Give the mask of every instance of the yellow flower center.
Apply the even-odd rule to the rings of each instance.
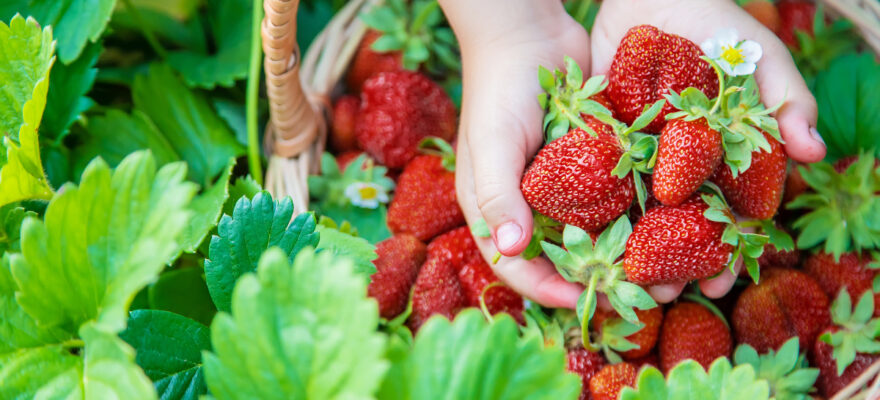
[[[722,50],[721,56],[720,57],[727,62],[732,66],[736,66],[745,62],[745,59],[742,50],[734,47],[729,46],[725,46]]]
[[[377,189],[373,187],[369,186],[364,186],[359,189],[359,194],[362,199],[367,200],[371,200],[376,198],[378,193]]]

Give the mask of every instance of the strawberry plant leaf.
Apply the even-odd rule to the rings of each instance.
[[[3,383],[0,387],[0,398],[9,399],[17,399],[38,398],[36,394],[48,394],[53,390],[49,383],[55,381],[55,385],[60,386],[60,381],[65,378],[69,381],[76,380],[82,373],[82,360],[60,344],[35,347],[10,354],[0,356],[0,379]],[[64,395],[63,390],[58,395]],[[44,390],[40,389],[47,386]]]
[[[192,201],[188,208],[192,213],[192,217],[182,233],[179,242],[183,251],[189,253],[194,253],[212,229],[216,226],[221,215],[223,207],[229,195],[229,183],[232,170],[235,165],[235,159],[230,159],[227,167],[215,183]]]
[[[249,175],[237,178],[229,187],[229,195],[223,207],[223,213],[227,215],[232,215],[234,210],[235,205],[242,197],[252,199],[254,196],[262,191],[262,187]]]
[[[291,262],[298,252],[308,246],[315,246],[319,244],[314,218],[308,214],[302,214],[291,220],[293,213],[293,202],[288,196],[279,201],[274,201],[269,193],[264,191],[257,194],[251,200],[244,197],[238,200],[232,215],[223,215],[218,226],[218,234],[211,239],[209,256],[205,263],[205,270],[207,285],[215,304],[220,311],[229,311],[234,287],[236,282],[242,275],[255,270],[261,255],[270,247],[280,247]]]
[[[770,398],[769,386],[767,381],[758,378],[753,367],[749,363],[732,367],[729,360],[722,357],[714,361],[707,372],[700,364],[693,360],[687,360],[679,364],[670,370],[665,381],[662,373],[654,367],[645,368],[640,373],[636,385],[638,389],[627,387],[621,392],[621,400],[677,400],[693,399],[716,400],[765,400]]]
[[[197,267],[174,269],[162,274],[157,281],[148,288],[149,309],[168,311],[199,322],[208,326],[217,310],[213,302],[204,279],[202,269]]]
[[[538,336],[520,338],[517,326],[513,319],[506,315],[498,316],[491,322],[486,322],[479,311],[471,309],[459,313],[453,322],[438,317],[430,319],[421,329],[411,350],[398,353],[378,395],[377,399],[422,399],[435,398],[440,394],[447,398],[480,400],[485,399],[509,399],[513,400],[534,398],[577,399],[580,387],[577,376],[564,372],[565,359],[564,350],[558,346],[544,347],[542,339]]]
[[[154,386],[161,399],[197,399],[207,391],[202,363],[202,351],[210,351],[210,332],[208,327],[190,319],[170,312],[157,310],[138,310],[132,312],[128,322],[128,328],[119,336],[136,350],[136,362],[153,382]]]
[[[188,85],[210,89],[216,86],[231,87],[236,81],[247,77],[251,35],[251,25],[252,3],[247,0],[221,0],[208,3],[208,20],[214,41],[212,48],[216,49],[213,53],[191,50],[181,50],[168,53],[168,64],[181,73]]]
[[[37,214],[15,204],[9,204],[5,206],[0,206],[0,257],[7,251],[20,251],[20,230],[23,220],[27,217],[36,217]]]
[[[25,199],[49,199],[52,193],[42,168],[37,131],[45,107],[49,81],[49,72],[54,61],[54,45],[51,28],[41,30],[34,18],[25,19],[17,14],[8,26],[0,22],[0,81],[5,82],[0,92],[0,135],[2,139],[0,163],[0,206]]]
[[[45,221],[26,219],[22,227],[21,255],[12,255],[12,272],[19,289],[15,299],[40,325],[75,332],[80,325],[95,318],[102,328],[121,330],[125,324],[128,304],[139,290],[154,279],[179,248],[176,239],[188,221],[189,213],[185,208],[195,192],[195,185],[182,181],[187,171],[184,164],[170,164],[158,170],[155,161],[148,152],[139,152],[127,157],[114,172],[101,159],[97,159],[86,168],[79,186],[68,184],[50,202],[45,213]]]
[[[372,275],[376,270],[373,262],[378,256],[373,245],[364,239],[334,228],[323,225],[318,225],[316,229],[320,236],[320,240],[317,246],[317,250],[325,250],[341,257],[347,258],[354,263],[356,272],[364,274],[366,276]]]
[[[152,384],[142,369],[135,364],[135,351],[115,334],[104,331],[99,323],[91,322],[80,328],[80,335],[83,339],[85,349],[83,374],[74,393],[89,399],[94,398],[99,399],[122,398],[135,400],[142,399],[157,399],[156,392]]]
[[[117,0],[16,0],[10,4],[0,8],[0,19],[6,20],[16,12],[32,16],[43,26],[52,26],[58,41],[58,57],[65,64],[69,64],[76,60],[89,42],[97,42],[109,21]]]
[[[287,252],[274,248],[264,252],[255,274],[249,273],[241,278],[235,288],[232,301],[232,314],[220,312],[210,327],[213,351],[203,353],[206,382],[212,394],[219,399],[251,398],[272,399],[313,399],[368,398],[376,391],[388,364],[383,358],[386,338],[377,331],[379,320],[377,303],[366,296],[367,280],[353,271],[352,262],[325,252],[317,254],[310,248],[299,252],[291,266]]]
[[[68,65],[63,64],[55,65],[51,75],[46,108],[40,129],[40,133],[43,139],[54,140],[57,144],[68,134],[69,128],[78,118],[94,104],[93,100],[86,96],[93,86],[98,71],[95,66],[103,49],[102,43],[95,43],[87,46],[79,58]]]
[[[150,118],[141,111],[133,111],[130,115],[114,109],[103,115],[90,117],[86,125],[87,134],[83,135],[84,143],[74,150],[74,171],[81,171],[94,157],[101,156],[110,166],[116,166],[129,154],[135,151],[143,149],[149,149],[155,158],[158,165],[163,165],[182,159],[170,142],[159,130]]]
[[[190,178],[195,182],[206,185],[226,168],[230,158],[244,154],[244,149],[238,142],[223,120],[218,116],[202,93],[188,89],[181,80],[167,65],[151,65],[148,74],[138,76],[134,82],[132,92],[135,109],[140,110],[148,116],[178,154],[190,167]]]

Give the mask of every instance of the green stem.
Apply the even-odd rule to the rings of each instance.
[[[131,0],[122,0],[125,7],[131,13],[132,17],[141,30],[148,43],[155,53],[159,55],[163,59],[167,58],[167,52],[154,35],[152,30],[143,18],[138,9],[134,5]]]
[[[724,93],[726,89],[724,75],[717,64],[712,60],[708,61],[714,70],[718,78],[719,82],[719,90],[718,97],[715,103],[712,108],[709,112],[710,115],[715,113],[721,105],[722,99],[726,98]]]
[[[258,127],[258,101],[260,78],[260,72],[262,51],[261,46],[261,24],[263,16],[262,1],[253,1],[251,42],[248,77],[246,92],[246,116],[248,147],[248,162],[251,175],[259,185],[263,185],[262,163],[259,146]]]
[[[439,6],[438,1],[432,1],[431,3],[426,5],[421,11],[414,19],[410,27],[409,31],[411,35],[415,36],[422,29],[428,18]]]
[[[584,316],[581,322],[582,337],[582,341],[585,349],[592,352],[598,352],[600,348],[591,343],[589,335],[589,323],[592,316],[590,312],[593,308],[593,304],[596,300],[596,291],[599,275],[595,273],[591,274],[589,283],[586,290],[586,297],[585,295],[586,302],[584,306]]]
[[[61,343],[62,348],[68,349],[71,348],[80,348],[84,347],[84,341],[80,339],[70,339]]]

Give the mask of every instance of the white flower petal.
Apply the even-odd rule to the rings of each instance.
[[[762,47],[757,42],[749,40],[745,40],[739,47],[741,49],[746,63],[757,63],[761,58],[763,54]]]
[[[739,36],[737,30],[734,28],[726,28],[717,31],[715,37],[719,44],[723,46],[735,46],[738,42],[738,38]]]
[[[720,59],[716,59],[716,61],[719,66],[726,74],[730,75],[734,75],[733,70],[734,72],[734,68],[726,60],[719,58]]]
[[[721,47],[719,43],[713,38],[709,38],[700,44],[701,49],[705,54],[708,58],[715,59],[721,56]]]
[[[753,74],[756,69],[756,64],[747,62],[738,65],[732,69],[734,70],[728,73],[733,76],[737,76],[748,75]]]

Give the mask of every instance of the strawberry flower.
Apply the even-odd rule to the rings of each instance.
[[[706,56],[716,62],[721,69],[727,74],[731,76],[737,76],[750,75],[754,73],[756,69],[756,64],[762,56],[762,48],[757,42],[749,40],[739,40],[737,31],[731,28],[718,31],[715,36],[704,41],[700,46]]]
[[[387,192],[383,187],[377,184],[368,182],[355,182],[346,187],[344,192],[345,196],[349,198],[352,204],[358,207],[371,209],[375,209],[381,204],[386,204],[389,200]]]

